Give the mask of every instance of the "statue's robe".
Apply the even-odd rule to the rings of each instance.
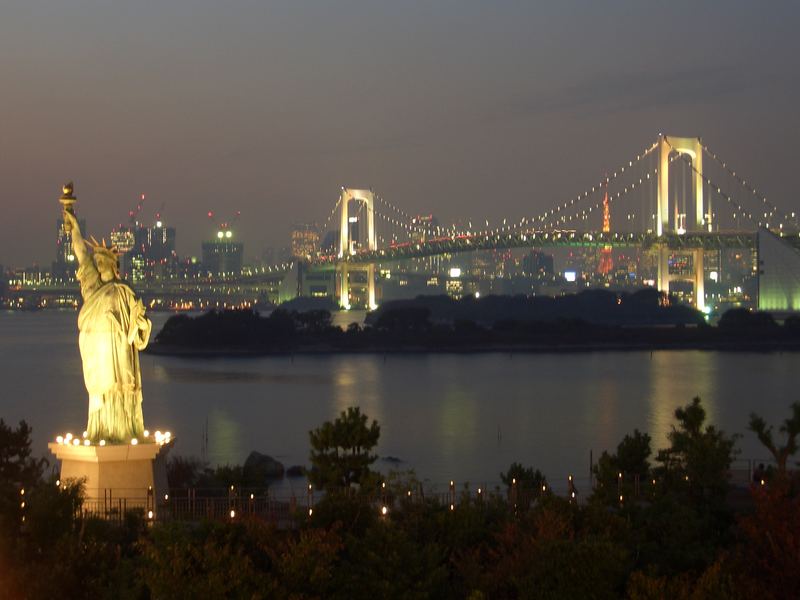
[[[94,443],[100,440],[129,443],[132,438],[141,438],[144,430],[142,408],[141,374],[138,351],[146,348],[152,325],[144,316],[144,307],[128,286],[118,280],[103,283],[93,259],[89,258],[80,267],[77,274],[84,303],[78,316],[79,342],[85,383],[89,396],[88,436]]]

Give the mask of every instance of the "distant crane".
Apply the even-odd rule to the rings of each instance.
[[[165,207],[166,201],[162,202],[160,207],[158,211],[155,214],[155,218],[158,222],[161,220],[161,216]]]
[[[232,236],[231,226],[237,221],[241,215],[241,211],[236,211],[233,216],[233,218],[228,221],[223,221],[219,222],[215,221],[215,215],[214,211],[210,210],[207,213],[208,218],[217,225],[217,238],[231,238]]]
[[[141,213],[143,208],[143,204],[145,200],[145,193],[141,193],[140,199],[135,208],[129,211],[129,220],[131,226],[134,230],[137,224],[138,217]]]

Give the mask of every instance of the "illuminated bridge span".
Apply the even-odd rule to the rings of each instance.
[[[539,214],[490,226],[488,221],[441,226],[430,217],[415,217],[368,189],[342,188],[326,224],[339,220],[338,247],[332,255],[313,257],[306,266],[306,273],[336,270],[336,295],[341,306],[349,309],[355,288],[366,307],[375,308],[375,267],[383,263],[473,251],[524,248],[597,248],[604,256],[604,271],[608,273],[611,248],[630,247],[657,253],[657,289],[669,292],[671,282],[682,281],[692,284],[692,303],[701,310],[705,305],[705,262],[707,253],[727,249],[749,249],[754,258],[753,270],[759,279],[759,308],[771,310],[800,310],[800,241],[797,214],[782,211],[699,139],[660,135],[656,141],[579,194]],[[610,216],[614,213],[613,232]]]
[[[560,231],[477,235],[461,235],[445,238],[438,238],[419,243],[393,244],[386,248],[360,251],[340,257],[334,256],[322,257],[317,261],[321,264],[343,262],[354,264],[377,263],[471,251],[525,248],[552,248],[556,247],[575,248],[633,247],[648,249],[664,246],[670,250],[709,250],[746,248],[753,250],[758,246],[756,233],[730,232],[693,232],[680,235],[672,233],[660,236],[650,233],[619,233]]]

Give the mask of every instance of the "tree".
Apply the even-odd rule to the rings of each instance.
[[[642,433],[637,429],[630,435],[626,435],[618,446],[615,454],[610,454],[604,450],[593,470],[597,481],[595,495],[607,502],[616,503],[620,494],[627,498],[634,489],[631,479],[638,477],[640,482],[646,482],[649,475],[650,466],[648,460],[652,452],[650,444],[651,440],[650,434]]]
[[[327,332],[331,327],[331,313],[326,310],[311,310],[309,311],[292,313],[292,316],[301,330],[310,334],[317,335]]]
[[[425,307],[408,306],[408,307],[387,309],[380,314],[375,325],[376,329],[383,331],[394,333],[421,333],[429,331],[431,327],[430,318],[430,309]]]
[[[739,518],[738,524],[743,540],[734,553],[735,570],[739,577],[744,597],[757,597],[766,599],[795,598],[800,594],[800,571],[797,567],[800,562],[800,496],[792,495],[788,481],[780,480],[773,485],[753,488],[754,511]]]
[[[25,421],[21,421],[16,429],[12,429],[0,417],[0,529],[4,534],[14,529],[21,519],[20,509],[21,505],[21,490],[25,489],[28,493],[32,487],[39,483],[45,467],[47,463],[47,459],[35,459],[31,457],[31,429]]]
[[[777,464],[779,474],[783,477],[786,473],[786,463],[788,458],[798,451],[797,438],[800,433],[800,402],[796,402],[791,405],[792,415],[785,420],[779,431],[786,435],[786,443],[782,446],[778,446],[773,437],[773,426],[767,426],[763,418],[751,412],[749,430],[755,433],[762,444],[774,457]]]
[[[670,488],[688,489],[690,496],[714,503],[721,503],[728,489],[728,474],[735,452],[735,436],[729,436],[712,425],[705,426],[706,412],[699,397],[695,397],[689,405],[676,409],[675,413],[678,423],[668,435],[671,446],[658,452],[656,459],[661,465],[658,473]]]
[[[375,420],[368,427],[368,417],[360,412],[359,407],[350,407],[333,422],[327,421],[320,427],[309,432],[311,447],[310,459],[312,467],[308,477],[311,483],[320,488],[345,487],[363,483],[371,473],[369,467],[377,460],[377,456],[369,453],[377,445],[380,434],[380,427]]]
[[[771,314],[760,311],[754,312],[744,308],[729,309],[722,315],[718,323],[718,329],[736,333],[752,333],[778,330],[778,326]]]
[[[539,469],[534,470],[532,467],[524,467],[521,463],[514,462],[510,466],[506,473],[500,473],[501,480],[509,489],[509,494],[516,494],[515,496],[511,496],[517,503],[526,508],[529,506],[532,500],[539,497],[542,492],[542,486],[547,484],[546,478]]]

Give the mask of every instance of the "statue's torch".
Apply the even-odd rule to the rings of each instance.
[[[62,195],[59,200],[63,207],[64,211],[74,215],[74,208],[73,206],[77,200],[73,193],[74,189],[73,182],[70,181],[62,186]],[[69,222],[65,221],[64,224],[64,229],[68,234],[71,230],[71,226]]]

